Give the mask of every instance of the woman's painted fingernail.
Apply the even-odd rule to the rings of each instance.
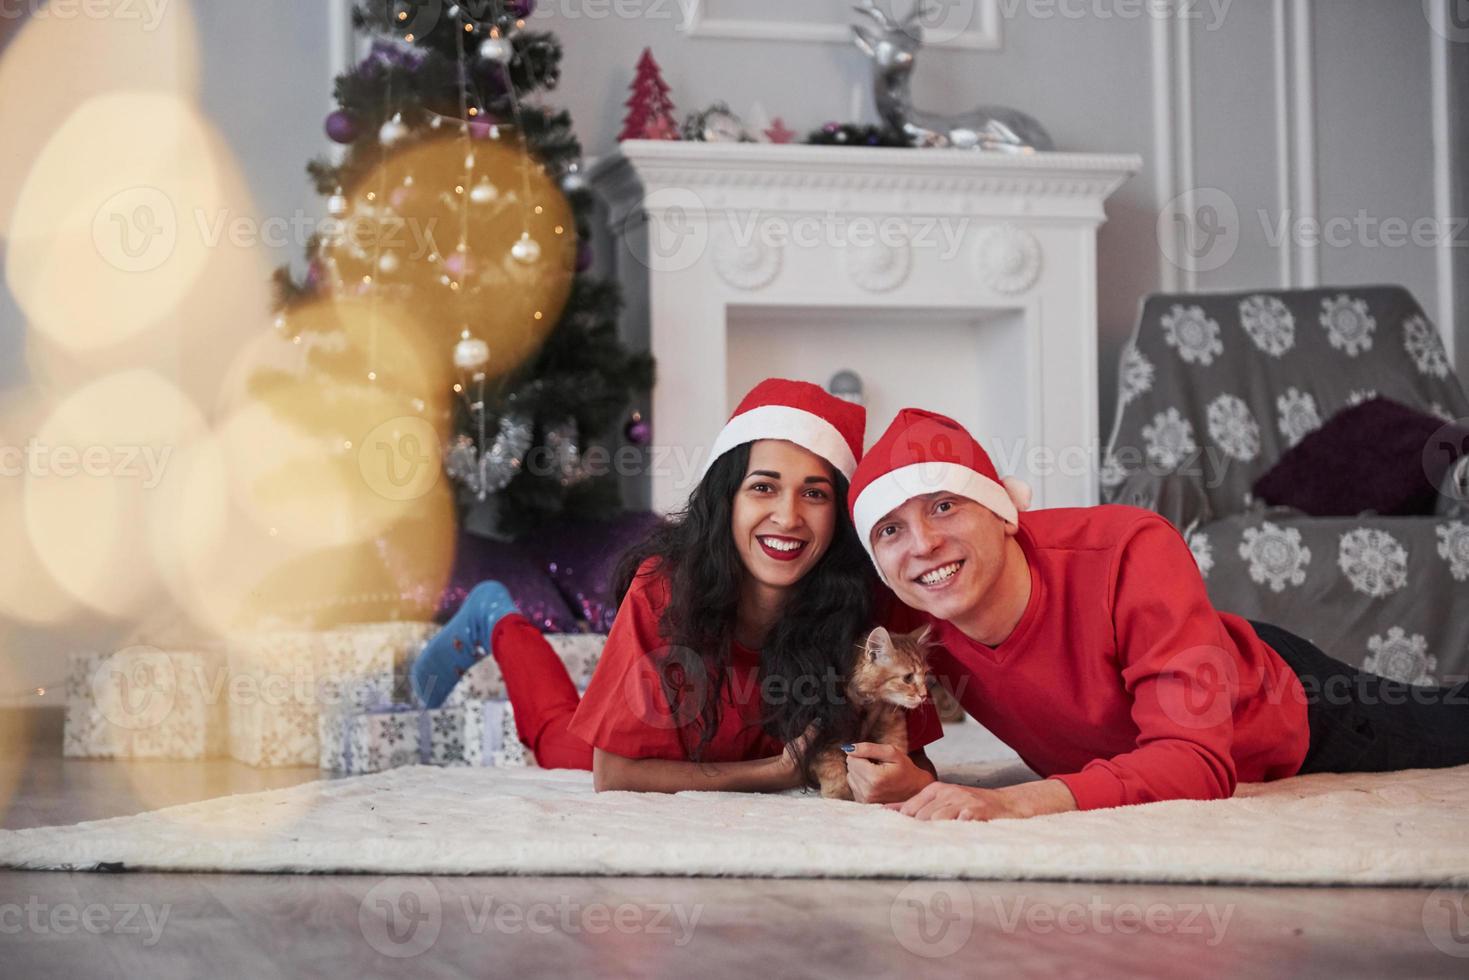
[[[851,743],[847,743],[840,746],[841,750],[845,753],[850,753],[854,751],[855,745]]]

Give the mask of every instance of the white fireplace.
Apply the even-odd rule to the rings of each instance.
[[[1141,166],[1136,156],[1049,153],[1015,157],[962,151],[631,141],[592,168],[591,179],[606,199],[631,340],[646,340],[657,361],[658,380],[651,401],[652,438],[646,487],[628,486],[630,499],[665,513],[682,505],[698,476],[708,447],[745,389],[772,374],[826,384],[840,371],[851,371],[861,380],[870,443],[901,407],[916,405],[956,417],[981,439],[1003,474],[1019,475],[1033,484],[1036,507],[1095,504],[1098,445],[1096,281],[1095,241],[1105,199]]]

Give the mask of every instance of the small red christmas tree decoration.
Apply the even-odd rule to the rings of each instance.
[[[658,135],[652,138],[671,138],[667,134],[677,134],[677,125],[674,115],[674,106],[669,96],[670,88],[662,79],[660,67],[646,47],[638,63],[629,98],[625,104],[629,110],[618,140],[650,138],[650,126]]]

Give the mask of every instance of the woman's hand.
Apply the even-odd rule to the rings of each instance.
[[[888,744],[862,742],[856,744],[847,757],[848,782],[856,801],[866,803],[889,803],[906,801],[934,781],[934,776],[922,768],[906,753]]]

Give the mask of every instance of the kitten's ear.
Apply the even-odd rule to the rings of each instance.
[[[870,632],[864,644],[864,654],[875,661],[890,659],[891,655],[892,638],[888,630],[884,627],[878,626]]]
[[[908,638],[915,644],[921,647],[927,645],[930,641],[932,630],[932,624],[926,624],[908,634]]]

